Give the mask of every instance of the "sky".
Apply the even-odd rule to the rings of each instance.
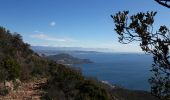
[[[140,48],[138,43],[133,43],[124,45],[119,43],[116,32],[114,30],[114,24],[110,16],[112,14],[114,14],[119,11],[129,10],[130,14],[134,14],[138,12],[157,11],[158,13],[155,20],[154,29],[157,30],[160,25],[165,25],[169,26],[170,16],[170,9],[164,7],[158,4],[153,0],[1,0],[0,13],[0,25],[8,29],[12,32],[16,32],[22,35],[24,41],[34,46],[41,46],[64,47],[72,47],[95,48],[107,48],[113,52],[141,52]]]

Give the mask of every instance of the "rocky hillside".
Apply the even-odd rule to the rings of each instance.
[[[28,81],[27,81],[20,83],[19,87],[16,89],[10,92],[4,96],[2,95],[0,95],[0,100],[41,100],[42,98],[42,96],[44,96],[46,92],[42,89],[44,85],[45,85],[47,80],[45,79],[47,78],[43,78],[43,79]]]

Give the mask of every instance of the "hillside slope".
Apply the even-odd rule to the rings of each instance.
[[[47,78],[47,81],[48,80],[44,89],[47,93],[43,98],[50,99],[63,100],[65,100],[60,98],[64,98],[68,100],[73,99],[80,99],[85,100],[89,99],[98,100],[107,100],[111,99],[111,98],[108,92],[99,84],[90,80],[85,79],[78,71],[69,68],[63,65],[59,64],[55,62],[39,56],[39,55],[35,53],[31,50],[29,45],[23,42],[22,39],[21,35],[20,35],[16,33],[12,33],[8,30],[2,27],[0,27],[0,70],[0,83],[3,84],[3,82],[10,81],[12,80],[15,88],[15,80],[17,79],[21,80],[21,82],[27,81],[38,80],[42,78]],[[2,85],[0,85],[0,94],[8,93],[6,87]]]
[[[41,87],[42,92],[43,91],[43,95],[37,94],[36,93],[35,98],[46,100],[136,100],[135,98],[142,98],[137,100],[156,100],[158,100],[149,94],[150,93],[145,92],[145,95],[137,95],[142,93],[138,93],[138,92],[121,89],[118,89],[112,88],[108,85],[104,84],[99,81],[96,80],[88,79],[82,76],[80,72],[74,69],[72,69],[66,66],[47,59],[40,56],[31,50],[29,45],[23,42],[21,37],[20,35],[16,33],[12,33],[8,30],[2,27],[0,27],[0,81],[0,98],[1,100],[11,94],[18,95],[19,97],[14,96],[14,97],[10,99],[18,99],[19,98],[23,99],[22,96],[27,97],[31,95],[34,95],[35,91],[41,92],[38,88],[35,89],[28,86],[32,86],[29,84],[38,84],[43,78],[47,79],[47,81],[43,82],[43,87]],[[4,84],[2,83],[7,83],[12,82],[13,86],[11,85],[14,89],[14,90],[10,89]],[[16,80],[20,80],[22,84],[18,84]],[[24,91],[22,92],[17,94],[17,91]],[[22,95],[23,92],[29,94],[24,94]],[[34,96],[33,98],[28,98],[32,100],[33,100]],[[31,90],[27,89],[31,88]],[[148,95],[145,97],[143,96]]]

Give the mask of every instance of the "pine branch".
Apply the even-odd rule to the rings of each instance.
[[[170,4],[167,3],[170,2],[170,0],[154,0],[161,5],[166,7],[169,8],[170,8]]]

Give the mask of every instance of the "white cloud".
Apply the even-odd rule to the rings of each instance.
[[[39,33],[43,34],[44,33],[38,30],[35,30],[34,33]]]
[[[59,38],[50,36],[43,33],[38,33],[40,34],[34,34],[30,36],[33,38],[35,38],[48,41],[61,42],[71,42],[75,40],[68,38]]]
[[[51,27],[56,26],[56,22],[55,21],[51,21],[53,22],[50,22],[50,26],[53,26]]]

